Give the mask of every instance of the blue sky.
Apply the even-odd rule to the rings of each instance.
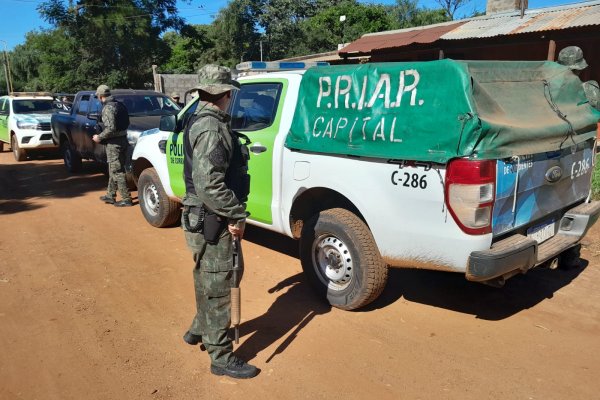
[[[5,41],[9,50],[15,46],[24,42],[26,33],[30,31],[50,27],[45,22],[41,20],[35,8],[44,0],[0,0],[0,6],[2,17],[0,24],[0,48],[4,48]],[[210,23],[220,8],[227,4],[229,0],[214,0],[210,1],[200,0],[192,0],[189,5],[186,1],[178,1],[179,14],[190,23],[197,24]],[[484,11],[486,0],[472,0],[457,12],[458,17],[471,13],[475,10]],[[529,8],[537,8],[555,5],[577,2],[576,0],[529,0]],[[419,4],[424,7],[433,8],[437,6],[434,0],[420,0]],[[359,0],[365,3],[372,3],[393,4],[395,0],[366,1]]]

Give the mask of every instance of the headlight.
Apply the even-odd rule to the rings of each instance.
[[[36,129],[37,125],[38,125],[37,121],[33,121],[27,120],[21,121],[17,120],[17,127],[21,129]]]

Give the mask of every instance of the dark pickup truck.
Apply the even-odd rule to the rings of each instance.
[[[52,133],[55,142],[59,144],[63,157],[65,166],[69,172],[77,172],[81,168],[82,158],[106,164],[106,152],[104,144],[97,144],[92,141],[92,136],[99,132],[96,127],[100,119],[102,106],[94,91],[81,91],[76,94],[70,111],[56,111],[51,118]],[[127,137],[130,144],[126,164],[126,169],[129,176],[131,169],[131,154],[139,136],[143,131],[158,127],[161,116],[172,114],[176,115],[180,109],[178,105],[167,96],[159,92],[144,90],[117,89],[112,91],[112,96],[127,107],[130,119]]]

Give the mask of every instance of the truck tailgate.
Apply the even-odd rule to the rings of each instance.
[[[570,148],[568,140],[562,150],[523,156],[497,161],[497,178],[496,199],[494,207],[492,229],[494,237],[522,228],[526,234],[541,243],[555,234],[557,230],[556,224],[561,216],[559,212],[567,207],[587,198],[589,194],[595,154],[594,141],[590,140]]]

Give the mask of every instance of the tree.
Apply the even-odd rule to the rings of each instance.
[[[168,49],[159,35],[168,29],[181,29],[185,22],[177,15],[176,0],[70,0],[68,4],[61,0],[49,0],[40,4],[38,9],[42,17],[64,33],[71,42],[71,51],[75,55],[77,62],[64,68],[63,74],[77,76],[73,90],[93,87],[101,83],[105,83],[113,87],[129,87],[142,88],[151,81],[151,64],[160,63],[168,56]]]
[[[418,5],[418,0],[396,0],[396,4],[392,6],[390,12],[395,18],[395,27],[401,29],[418,26],[422,26],[449,21],[451,20],[444,9],[434,9],[420,8]]]
[[[214,40],[214,29],[213,25],[195,25],[183,27],[181,34],[174,31],[169,31],[163,35],[163,40],[170,50],[170,55],[168,60],[161,67],[161,72],[166,73],[195,73],[198,67],[202,65],[207,53],[212,51],[215,45]]]
[[[361,4],[354,0],[350,0],[329,8],[306,20],[301,23],[302,35],[296,43],[295,54],[302,54],[316,53],[336,50],[338,45],[352,41],[366,33],[377,32],[392,29],[394,25],[393,19],[387,12],[386,8],[380,5]],[[345,21],[340,21],[340,16],[345,16]]]
[[[455,14],[457,9],[469,3],[471,1],[469,0],[435,0],[442,8],[447,14],[450,19],[450,20],[454,20],[454,16]]]
[[[255,1],[251,0],[232,0],[225,8],[220,11],[213,24],[214,34],[214,55],[215,61],[225,65],[233,67],[241,61],[256,59],[259,57],[260,50],[259,49],[260,35],[257,30],[257,5]]]

